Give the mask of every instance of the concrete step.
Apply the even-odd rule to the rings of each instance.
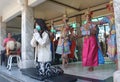
[[[0,73],[0,82],[25,82],[21,80],[13,77],[11,75],[1,72]]]

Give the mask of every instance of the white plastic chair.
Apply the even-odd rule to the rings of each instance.
[[[21,60],[19,55],[9,55],[8,59],[7,68],[10,72],[11,70],[11,68],[13,64],[14,64],[16,63],[12,63],[13,58],[16,57],[17,61],[17,65],[19,68],[19,64],[20,60]]]

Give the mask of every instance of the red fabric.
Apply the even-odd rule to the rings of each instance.
[[[69,54],[69,58],[74,58],[74,53],[76,46],[76,42],[75,41],[71,41],[70,52],[72,53]]]
[[[55,46],[57,46],[58,42],[58,40],[55,40],[54,43]]]
[[[21,53],[21,49],[18,49],[17,52],[18,55],[22,54]]]

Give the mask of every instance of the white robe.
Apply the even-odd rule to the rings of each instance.
[[[35,46],[35,61],[37,56],[38,58],[38,62],[50,62],[52,60],[52,56],[50,48],[50,41],[49,36],[47,32],[43,32],[42,34],[43,38],[40,37],[39,33],[35,33],[34,32],[33,37],[31,41],[31,44],[34,48]],[[38,46],[37,44],[38,41]]]

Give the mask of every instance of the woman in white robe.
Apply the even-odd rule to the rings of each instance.
[[[45,75],[45,71],[49,66],[50,68],[50,63],[48,62],[51,62],[52,58],[50,47],[50,42],[49,33],[48,33],[46,25],[42,19],[36,19],[35,23],[35,27],[32,40],[31,39],[31,44],[34,48],[35,46],[35,59],[38,63],[39,74],[41,75]]]

